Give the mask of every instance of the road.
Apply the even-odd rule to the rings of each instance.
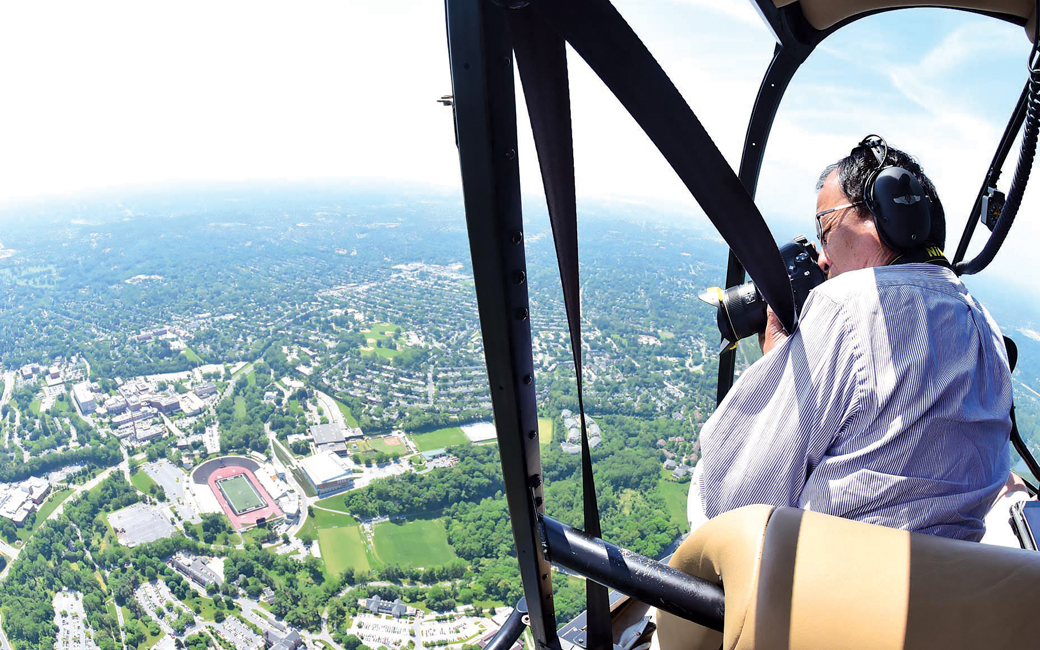
[[[305,524],[308,514],[308,506],[318,498],[308,498],[292,471],[294,467],[285,465],[278,454],[274,450],[274,446],[278,446],[290,460],[290,464],[294,465],[293,456],[277,439],[266,422],[263,428],[272,446],[271,455],[271,461],[277,471],[281,472],[286,477],[286,482],[297,494],[300,506],[300,512],[297,523],[288,531],[289,536],[294,536]]]
[[[172,421],[166,414],[160,413],[162,419],[164,423],[173,434],[178,439],[185,437],[183,433]]]
[[[0,650],[13,650],[3,630],[2,621],[0,621]]]
[[[334,399],[324,392],[319,391],[315,391],[316,396],[326,416],[330,422],[338,426],[341,430],[346,431],[347,427],[344,416]]]
[[[0,397],[0,406],[7,403],[12,398],[16,375],[14,371],[10,371],[3,374],[4,388],[3,393]]]

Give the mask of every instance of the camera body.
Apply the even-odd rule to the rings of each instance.
[[[727,347],[734,346],[739,339],[764,332],[767,320],[765,300],[752,281],[742,285],[724,290],[716,288],[717,295],[705,301],[717,306],[717,323],[723,338],[729,342]],[[790,279],[795,301],[796,312],[800,313],[810,291],[826,280],[826,276],[818,265],[818,254],[814,245],[803,235],[799,235],[779,249]]]

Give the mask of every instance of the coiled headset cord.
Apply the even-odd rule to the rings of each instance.
[[[954,265],[954,271],[959,275],[973,275],[986,268],[993,259],[1005,240],[1019,209],[1026,185],[1028,181],[1040,132],[1040,51],[1037,46],[1040,42],[1040,0],[1035,1],[1034,15],[1033,45],[1029,58],[1029,70],[1030,74],[1022,143],[1014,177],[1001,213],[995,226],[982,251],[972,260]]]

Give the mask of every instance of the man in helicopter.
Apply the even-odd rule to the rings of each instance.
[[[967,291],[941,253],[945,238],[944,214],[933,185],[912,157],[871,136],[822,173],[818,186],[816,229],[821,248],[818,264],[829,279],[809,294],[797,329],[789,336],[771,310],[761,344],[765,356],[746,370],[700,432],[702,457],[693,478],[688,509],[692,526],[731,509],[755,503],[796,507],[912,531],[967,540],[982,539],[985,515],[1008,477],[1011,392],[1010,372],[1000,330],[985,309]]]

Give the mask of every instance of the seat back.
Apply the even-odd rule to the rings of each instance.
[[[851,650],[1009,648],[1040,647],[1040,625],[1031,613],[1040,598],[1040,553],[927,536],[796,509],[752,506],[728,512],[706,523],[683,543],[672,558],[672,566],[723,585],[726,595],[725,632],[720,635],[668,614],[658,614],[658,637],[661,650],[690,650],[697,648],[812,650]]]

